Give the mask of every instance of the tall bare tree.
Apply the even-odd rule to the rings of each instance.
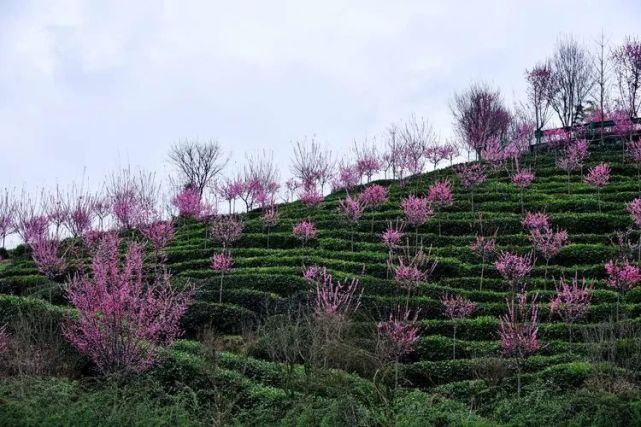
[[[568,35],[558,41],[556,49],[552,59],[552,65],[554,80],[554,95],[552,99],[552,107],[556,112],[563,127],[568,127],[576,124],[583,110],[583,106],[595,82],[592,60],[589,51],[572,37]]]
[[[527,90],[528,108],[529,112],[527,117],[532,119],[538,136],[550,117],[550,109],[553,93],[553,84],[554,82],[552,68],[549,60],[536,65],[530,70],[526,70],[526,77],[528,84]]]
[[[197,189],[201,197],[205,189],[222,170],[228,162],[228,157],[225,157],[222,148],[218,142],[213,140],[203,142],[184,140],[174,145],[171,149],[169,155],[169,159],[176,169],[179,176],[179,181],[182,186],[191,186]]]
[[[614,68],[620,95],[619,102],[621,107],[625,109],[631,116],[635,117],[639,114],[639,110],[641,105],[641,43],[638,39],[631,37],[627,37],[623,44],[615,49],[612,53]]]
[[[609,103],[611,82],[611,63],[607,54],[607,49],[608,43],[603,32],[600,38],[596,41],[597,49],[596,54],[593,56],[595,77],[595,82],[594,89],[591,94],[593,118],[601,121],[605,120],[605,115],[606,111],[609,107]],[[604,141],[604,129],[601,125],[599,128],[600,141],[602,145]]]

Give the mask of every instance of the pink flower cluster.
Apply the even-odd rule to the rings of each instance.
[[[558,314],[565,322],[572,323],[582,318],[587,314],[591,302],[592,290],[591,286],[587,285],[584,278],[580,284],[576,274],[571,283],[568,283],[562,276],[556,288],[556,294],[550,304],[550,312]]]
[[[175,231],[172,222],[168,221],[155,221],[141,227],[141,232],[146,239],[150,241],[154,249],[156,256],[159,256],[166,246],[175,236]]]
[[[568,233],[564,230],[560,230],[554,231],[548,227],[541,228],[534,228],[530,230],[530,235],[529,237],[536,251],[542,255],[544,259],[549,260],[558,254],[562,248],[566,246],[568,241]]]
[[[510,286],[512,287],[528,276],[531,272],[533,268],[533,262],[531,254],[524,256],[520,256],[516,254],[507,252],[502,252],[495,263],[495,266],[498,271],[505,280],[509,282]]]
[[[306,207],[310,208],[314,208],[319,206],[324,200],[323,195],[313,189],[309,189],[302,192],[299,196],[300,200]]]
[[[316,237],[318,233],[318,231],[313,222],[306,220],[304,220],[295,225],[292,230],[295,237],[299,239],[304,245],[308,242]]]
[[[200,194],[197,188],[188,186],[173,197],[172,203],[177,209],[179,215],[184,217],[199,218],[201,215],[203,208]]]
[[[399,247],[401,243],[404,233],[397,228],[390,225],[383,233],[381,239],[382,244],[390,251]]]
[[[600,163],[589,170],[587,174],[584,179],[585,183],[598,187],[603,187],[607,185],[609,181],[611,169],[609,165],[605,163]]]
[[[608,286],[612,287],[620,292],[624,292],[637,286],[641,281],[641,270],[638,266],[632,265],[626,260],[621,261],[609,260],[605,265],[605,269],[608,276],[607,282]]]
[[[472,164],[464,164],[454,169],[460,182],[463,187],[467,189],[473,188],[480,185],[486,181],[487,177],[484,167],[479,163],[474,163]]]
[[[512,300],[508,302],[508,313],[500,318],[499,329],[499,334],[501,342],[501,349],[504,356],[524,359],[539,350],[540,346],[538,338],[538,330],[539,326],[538,311],[535,300],[528,304],[526,294],[520,294],[517,298],[517,304]]]
[[[433,214],[433,210],[429,205],[428,199],[421,198],[411,195],[402,200],[401,204],[405,217],[407,223],[417,227],[424,224]]]
[[[342,282],[334,280],[331,274],[328,274],[324,268],[316,282],[316,314],[320,316],[338,319],[344,318],[358,309],[362,292],[357,294],[358,284],[358,280],[354,279]]]
[[[562,170],[569,172],[577,170],[581,168],[588,155],[589,145],[588,140],[582,139],[569,144],[564,151],[563,155],[557,159],[557,167]]]
[[[525,229],[529,231],[534,230],[539,230],[551,227],[550,226],[549,216],[547,214],[540,212],[527,212],[521,223]]]
[[[225,249],[239,240],[241,238],[243,227],[242,223],[232,216],[220,216],[214,220],[209,230],[211,236],[214,241],[221,244]]]
[[[92,275],[76,278],[67,289],[67,296],[77,312],[77,316],[68,320],[63,329],[64,335],[75,348],[90,358],[102,373],[123,372],[138,372],[146,370],[156,362],[158,348],[171,344],[180,334],[179,323],[193,296],[193,289],[178,291],[172,290],[168,276],[159,276],[150,284],[143,284],[142,249],[136,244],[130,245],[122,268],[118,251],[119,240],[111,236],[102,240],[92,261]]]
[[[377,327],[379,335],[386,339],[393,345],[397,356],[401,356],[412,352],[416,343],[420,337],[419,333],[419,329],[416,324],[417,314],[412,317],[407,310],[404,314],[398,315],[390,314],[389,320],[378,323]]]
[[[528,169],[523,169],[516,173],[512,178],[512,182],[517,188],[522,189],[529,187],[535,178],[535,173]]]
[[[365,207],[375,209],[379,207],[388,201],[388,189],[378,184],[374,184],[367,187],[363,190],[359,196],[359,199]]]
[[[470,245],[470,249],[478,256],[484,258],[495,253],[496,251],[496,242],[494,238],[489,238],[481,235],[477,235],[475,241]]]
[[[422,271],[416,266],[412,264],[405,264],[402,258],[400,258],[398,266],[394,267],[394,280],[398,283],[403,287],[410,288],[416,287],[420,282],[424,281],[426,277],[426,273]]]
[[[228,255],[223,252],[213,255],[211,261],[211,267],[213,271],[221,273],[226,273],[230,271],[233,267],[234,263],[232,256]]]
[[[439,209],[445,207],[453,205],[453,195],[452,186],[450,181],[446,179],[440,180],[430,186],[428,191],[427,200],[431,205]]]
[[[637,198],[627,204],[627,209],[632,219],[637,227],[641,227],[641,198]]]
[[[462,319],[470,316],[474,312],[476,308],[476,304],[468,299],[456,295],[454,296],[446,295],[441,298],[441,301],[445,309],[445,315],[452,319]]]
[[[32,253],[32,257],[37,267],[38,271],[46,276],[50,279],[53,279],[59,276],[65,271],[66,263],[64,259],[60,254],[60,241],[56,238],[41,237],[31,242]]]
[[[261,219],[264,225],[269,228],[276,226],[278,224],[280,217],[278,209],[272,206],[265,211],[262,216]]]
[[[353,198],[349,195],[344,199],[339,202],[339,210],[345,218],[349,221],[353,223],[357,223],[363,215],[364,208],[359,199]]]

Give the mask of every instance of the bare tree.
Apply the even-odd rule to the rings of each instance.
[[[595,83],[591,102],[593,103],[592,112],[593,119],[604,121],[610,94],[610,78],[611,64],[606,53],[608,43],[603,32],[600,38],[596,41],[597,47],[597,51],[593,58],[595,74]],[[601,145],[604,141],[604,128],[600,125],[599,130]]]
[[[496,139],[500,140],[505,138],[511,121],[511,115],[504,103],[499,90],[494,90],[484,83],[474,83],[463,93],[455,94],[451,109],[454,119],[455,130],[458,135],[478,156],[488,142]]]
[[[614,64],[614,68],[620,95],[619,102],[624,109],[634,118],[638,115],[641,102],[641,42],[635,38],[631,37],[627,37],[624,43],[612,52],[612,56]]]
[[[4,249],[6,237],[10,235],[15,231],[14,229],[15,225],[16,205],[13,192],[10,193],[8,189],[4,188],[4,194],[0,195],[0,236],[2,239],[2,246]]]
[[[262,153],[250,154],[246,154],[246,162],[243,171],[244,190],[240,196],[245,203],[247,210],[251,209],[256,201],[264,205],[270,205],[274,203],[280,186],[279,182],[280,176],[278,168],[273,159],[273,154],[263,151]],[[263,200],[256,200],[261,198],[262,196]]]
[[[528,84],[527,93],[529,112],[528,117],[532,117],[538,136],[547,122],[548,122],[553,92],[553,76],[552,67],[549,60],[536,65],[530,70],[526,70],[526,77]]]
[[[321,193],[326,183],[332,178],[334,167],[334,163],[331,152],[321,148],[319,143],[312,138],[310,141],[305,140],[296,142],[294,148],[291,169],[292,174],[306,187],[312,187],[318,184],[321,188]]]
[[[552,107],[556,112],[563,127],[574,126],[581,118],[584,104],[595,82],[592,61],[589,51],[569,35],[559,40],[552,61],[552,65],[554,81],[554,95],[552,99]]]
[[[402,162],[411,174],[417,174],[422,172],[425,162],[425,150],[436,142],[436,138],[432,125],[424,118],[419,118],[412,114],[409,119],[404,122],[399,133],[401,148],[400,153],[402,158]]]
[[[222,148],[218,142],[213,140],[202,142],[185,140],[178,143],[172,147],[169,154],[169,158],[175,167],[179,175],[181,184],[185,186],[191,186],[198,189],[201,198],[205,189],[222,170],[228,162],[228,158],[224,156]]]

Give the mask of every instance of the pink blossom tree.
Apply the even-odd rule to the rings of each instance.
[[[516,186],[520,193],[520,197],[521,211],[524,212],[524,201],[523,194],[525,189],[529,187],[535,178],[535,173],[529,169],[522,169],[512,176],[512,183]]]
[[[486,181],[487,177],[484,167],[479,163],[473,163],[468,165],[464,164],[455,169],[458,179],[462,186],[470,192],[470,200],[472,213],[474,213],[474,195],[476,188]]]
[[[500,274],[507,282],[513,293],[522,292],[525,288],[524,279],[529,276],[534,266],[534,260],[531,252],[527,255],[523,256],[508,252],[502,252],[495,263],[495,266]]]
[[[517,374],[517,391],[520,398],[521,386],[521,374],[525,361],[534,353],[540,349],[540,344],[538,338],[539,319],[538,318],[538,308],[536,304],[536,298],[535,296],[529,304],[527,301],[527,294],[523,293],[518,296],[516,300],[512,299],[507,301],[508,312],[500,318],[499,327],[499,333],[501,344],[501,351],[504,357],[514,358],[516,362]]]
[[[415,229],[415,245],[418,246],[418,231],[419,227],[427,222],[433,215],[433,211],[429,204],[428,199],[417,197],[413,195],[410,195],[401,201],[401,207],[404,213],[406,223],[412,225]]]
[[[175,231],[173,223],[170,221],[156,220],[141,226],[140,230],[144,237],[151,243],[156,261],[157,264],[165,263],[166,259],[165,248],[170,241],[174,239],[175,235]]]
[[[523,218],[521,222],[522,226],[529,232],[533,230],[541,230],[550,227],[550,222],[549,217],[546,213],[540,212],[527,212]]]
[[[431,207],[435,213],[440,211],[446,207],[452,206],[454,202],[452,187],[451,183],[447,178],[436,182],[429,187],[428,191],[427,200]],[[439,237],[441,234],[441,222],[438,220],[438,225]]]
[[[404,236],[402,224],[394,224],[389,221],[388,226],[381,236],[381,242],[388,252],[388,256],[387,263],[388,267],[386,273],[387,279],[389,279],[390,266],[392,265],[394,251],[400,247]]]
[[[211,262],[211,266],[213,271],[220,273],[219,298],[219,303],[222,303],[223,283],[224,275],[231,270],[234,264],[233,258],[230,254],[226,254],[222,251],[219,253],[212,256]]]
[[[148,217],[158,210],[155,206],[158,199],[159,188],[155,181],[154,175],[141,172],[135,174],[131,169],[127,168],[117,173],[113,174],[106,188],[112,210],[112,214],[117,226],[126,230],[130,230],[147,221]]]
[[[279,224],[280,219],[280,215],[277,207],[273,205],[265,210],[261,216],[261,220],[264,226],[267,230],[267,248],[271,247],[270,246],[270,232],[272,228]]]
[[[393,261],[388,260],[388,267],[394,274],[394,280],[399,287],[407,291],[406,298],[406,309],[409,309],[409,302],[413,291],[415,291],[421,283],[426,282],[433,272],[437,265],[437,262],[431,259],[431,251],[425,253],[421,248],[412,256],[409,255],[409,249],[404,255],[399,255],[397,264],[394,264]]]
[[[544,277],[547,280],[547,273],[550,260],[560,252],[562,248],[568,244],[568,233],[564,230],[558,230],[554,231],[551,227],[546,227],[542,229],[538,228],[530,230],[529,238],[535,251],[541,255],[546,261]]]
[[[92,261],[92,275],[80,275],[70,283],[67,289],[67,296],[77,311],[77,317],[69,318],[64,325],[63,334],[75,348],[90,359],[101,373],[105,374],[117,372],[130,374],[144,371],[156,363],[159,348],[169,345],[180,335],[179,323],[194,294],[193,287],[180,291],[173,289],[166,274],[156,276],[151,283],[144,283],[142,252],[140,245],[131,244],[121,267],[118,250],[119,240],[111,235],[102,241]]]
[[[56,235],[48,235],[48,232],[46,236],[39,236],[30,243],[33,262],[34,261],[39,272],[43,274],[48,278],[52,280],[62,275],[67,267],[62,251],[60,240]]]
[[[401,311],[399,307],[396,313],[390,313],[389,320],[378,322],[377,327],[379,341],[384,342],[385,346],[389,346],[394,361],[395,379],[395,387],[398,388],[399,370],[399,366],[401,357],[414,351],[416,343],[420,337],[419,328],[417,324],[418,312],[412,313],[408,310]]]
[[[597,187],[597,196],[599,212],[601,212],[601,200],[600,193],[601,189],[607,185],[609,181],[611,169],[608,163],[600,163],[589,170],[587,174],[584,179],[585,183]]]
[[[305,247],[308,242],[316,238],[318,231],[314,223],[308,220],[305,220],[298,223],[293,227],[292,231],[295,237],[301,241],[303,247]]]
[[[349,224],[350,228],[351,242],[351,251],[354,252],[354,229],[363,215],[364,207],[359,198],[352,198],[349,194],[344,200],[339,201],[339,205],[338,208],[340,212]]]
[[[634,288],[641,283],[641,269],[637,266],[630,264],[626,258],[622,260],[609,260],[605,265],[605,269],[608,276],[607,281],[607,285],[618,291],[616,315],[618,321],[619,319],[619,308],[621,300],[625,297],[625,292]]]
[[[315,208],[319,206],[324,201],[324,197],[321,193],[314,189],[308,189],[299,194],[299,198],[301,202],[308,208]]]
[[[479,291],[483,289],[482,288],[484,277],[484,272],[486,263],[496,254],[496,241],[495,237],[488,237],[477,235],[475,239],[470,246],[470,248],[474,254],[481,258],[482,262],[482,266],[481,270]]]
[[[578,170],[582,170],[585,161],[589,153],[589,144],[587,140],[584,139],[578,140],[571,143],[566,147],[562,156],[557,159],[556,163],[557,167],[567,173],[567,177],[568,195],[570,192],[570,177],[571,173]]]
[[[218,195],[224,200],[228,202],[229,214],[232,214],[235,208],[235,204],[236,200],[240,198],[243,193],[244,189],[244,183],[241,177],[239,175],[238,177],[225,179],[218,183],[216,187]]]
[[[342,281],[337,281],[323,268],[316,276],[314,281],[316,285],[316,296],[315,313],[319,316],[336,320],[343,320],[357,310],[360,305],[360,301],[362,292],[358,292],[358,280],[354,279]]]
[[[209,230],[210,235],[214,242],[220,244],[224,250],[226,249],[238,241],[242,237],[243,226],[242,222],[237,219],[233,216],[220,216],[215,218]]]
[[[550,313],[558,315],[564,322],[568,324],[568,333],[569,341],[572,342],[572,332],[571,327],[573,323],[585,317],[589,310],[591,302],[592,292],[592,286],[587,284],[584,277],[580,283],[577,273],[570,284],[562,276],[556,286],[556,293],[550,303]]]
[[[333,190],[337,191],[341,190],[350,191],[359,184],[360,178],[360,174],[358,166],[356,165],[342,163],[338,166],[336,174],[334,178],[333,185]]]
[[[458,323],[459,321],[468,317],[476,310],[476,304],[468,299],[456,295],[452,296],[446,294],[441,299],[444,309],[445,315],[453,321],[453,341],[452,358],[456,360],[456,335]]]
[[[363,205],[364,209],[374,210],[378,209],[384,204],[388,202],[389,198],[389,194],[388,189],[382,186],[377,184],[367,186],[359,195],[359,200]],[[371,231],[373,234],[374,226],[374,216],[372,213],[371,222]]]
[[[203,208],[201,201],[201,195],[199,191],[196,187],[186,187],[175,195],[172,200],[172,204],[178,211],[178,215],[184,217],[197,219],[200,218]]]
[[[634,225],[641,229],[641,198],[636,198],[627,204],[626,207],[633,221]],[[639,236],[638,251],[637,261],[641,262],[641,236]]]

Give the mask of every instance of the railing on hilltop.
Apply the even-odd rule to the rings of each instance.
[[[590,141],[594,141],[602,139],[607,140],[617,139],[626,136],[641,136],[641,117],[631,119],[631,128],[625,132],[618,131],[616,124],[613,120],[595,121],[579,125],[534,131],[535,143],[530,146],[530,150],[536,150],[543,149],[550,145],[556,145],[572,139],[586,139]]]

